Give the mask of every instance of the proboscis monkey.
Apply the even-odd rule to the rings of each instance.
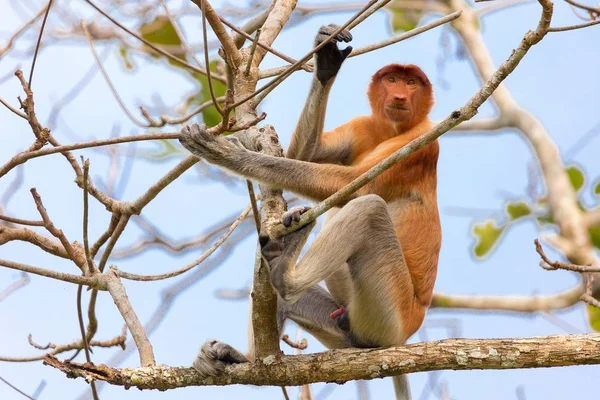
[[[420,327],[431,302],[441,243],[441,232],[436,193],[439,144],[435,141],[412,154],[365,186],[339,208],[329,211],[325,225],[301,260],[296,261],[314,223],[279,239],[263,236],[259,238],[263,254],[269,262],[271,282],[278,293],[278,327],[281,333],[285,319],[291,319],[329,348],[390,346],[404,344]],[[231,140],[209,134],[203,126],[194,125],[183,128],[181,142],[193,154],[236,174],[313,199],[322,200],[339,190],[380,161],[433,127],[428,115],[433,105],[432,86],[423,71],[415,65],[389,64],[373,74],[367,93],[373,114],[356,118],[331,131],[322,133],[328,95],[340,66],[352,50],[349,46],[342,50],[337,47],[337,41],[349,42],[352,38],[349,32],[344,31],[316,54],[316,69],[309,94],[285,158],[273,157],[246,150]],[[203,375],[215,375],[229,363],[248,362],[244,355],[224,343],[210,340],[203,345],[193,365]],[[410,392],[406,376],[396,376],[394,380],[397,399],[410,399]],[[283,215],[283,223],[288,226],[308,208],[293,208]],[[321,27],[314,43],[318,45],[338,28],[334,25]],[[324,279],[328,290],[318,285]]]

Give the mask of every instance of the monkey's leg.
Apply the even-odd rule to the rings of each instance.
[[[301,298],[294,303],[287,303],[278,298],[278,307],[277,316],[279,333],[281,334],[286,319],[291,319],[318,340],[326,347],[330,349],[351,347],[351,343],[348,336],[348,332],[341,328],[336,319],[333,319],[329,316],[338,309],[339,305],[327,291],[319,285],[315,285],[307,290]]]
[[[293,257],[283,257],[272,272],[272,283],[285,301],[292,303],[298,300],[307,289],[347,267],[353,283],[347,306],[351,332],[365,345],[387,345],[400,344],[406,340],[402,320],[409,316],[400,314],[400,310],[410,313],[413,308],[414,291],[411,279],[386,203],[377,195],[366,195],[353,200],[343,207],[319,233],[310,248],[297,265],[293,264]]]

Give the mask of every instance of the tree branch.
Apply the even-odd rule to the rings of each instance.
[[[165,390],[190,386],[227,385],[233,384],[281,386],[295,386],[319,382],[332,382],[341,383],[352,380],[367,380],[423,371],[451,370],[520,369],[580,365],[600,365],[600,334],[560,335],[513,339],[449,339],[388,348],[334,350],[314,354],[283,356],[265,363],[249,363],[230,366],[219,376],[202,379],[193,368],[173,367],[131,368],[111,368],[104,365],[96,365],[62,362],[53,357],[46,357],[44,363],[62,371],[69,377],[103,380],[115,385],[145,389]]]
[[[226,60],[229,60],[228,64],[233,68],[239,67],[241,60],[241,55],[232,37],[227,32],[223,24],[219,18],[219,16],[207,0],[192,0],[192,2],[198,6],[200,10],[205,10],[205,16],[222,46],[226,56]],[[207,64],[207,70],[209,67]]]

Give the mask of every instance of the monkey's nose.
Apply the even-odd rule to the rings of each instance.
[[[406,102],[407,98],[406,96],[402,95],[394,95],[393,97],[394,103],[400,104],[404,104]]]

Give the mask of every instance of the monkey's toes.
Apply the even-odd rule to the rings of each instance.
[[[341,27],[333,23],[326,26],[322,26],[319,30],[319,34],[329,36]],[[352,35],[349,30],[345,29],[338,33],[333,40],[338,41],[348,42],[353,39]]]
[[[288,227],[292,225],[292,222],[299,222],[302,214],[306,213],[311,208],[307,206],[297,206],[285,212],[282,216],[282,222],[285,227]]]

